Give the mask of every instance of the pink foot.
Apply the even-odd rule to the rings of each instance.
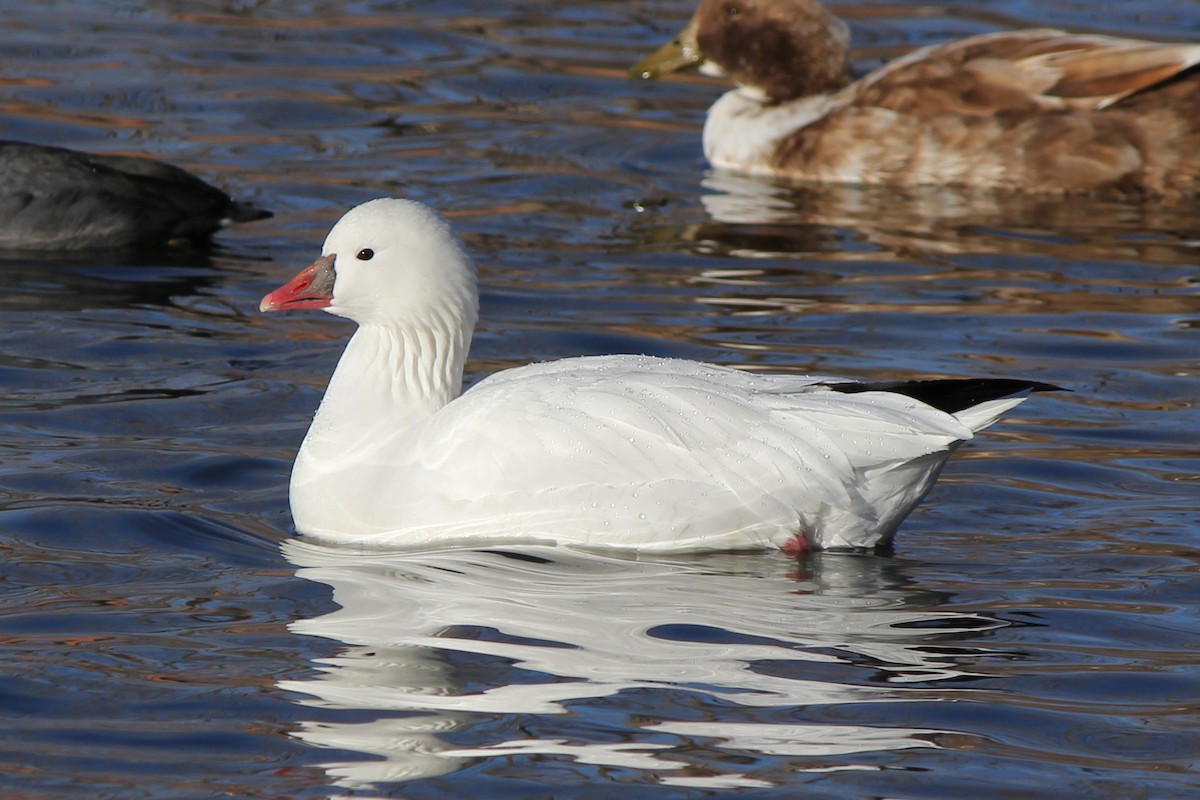
[[[797,533],[780,547],[781,551],[784,555],[793,558],[799,558],[810,552],[814,549],[806,536],[802,533]]]

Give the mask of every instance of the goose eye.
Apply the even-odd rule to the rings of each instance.
[[[374,251],[368,248],[364,248],[358,252],[356,256],[358,260],[367,261],[371,260],[374,256]]]

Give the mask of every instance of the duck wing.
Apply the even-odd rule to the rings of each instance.
[[[877,106],[907,113],[932,114],[942,112],[989,115],[1010,111],[1027,112],[1062,109],[1101,110],[1133,94],[1171,80],[1200,63],[1200,45],[1159,43],[1097,35],[1078,35],[1048,29],[989,34],[919,50],[889,64],[848,89],[857,105]]]

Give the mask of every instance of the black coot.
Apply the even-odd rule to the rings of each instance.
[[[51,250],[161,246],[175,240],[206,241],[222,224],[266,218],[272,214],[249,203],[241,203],[183,169],[147,158],[96,154],[14,141],[0,141],[0,248]]]

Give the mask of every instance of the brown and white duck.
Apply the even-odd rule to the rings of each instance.
[[[1085,193],[1134,197],[1200,194],[1200,49],[1200,44],[1170,44],[1044,29],[988,34],[917,50],[855,81],[850,70],[847,27],[816,0],[703,0],[691,21],[675,39],[631,68],[632,76],[646,78],[699,65],[705,73],[724,75],[738,85],[710,108],[704,131],[704,152],[714,167],[808,181],[912,186],[938,184],[1056,194]]]

